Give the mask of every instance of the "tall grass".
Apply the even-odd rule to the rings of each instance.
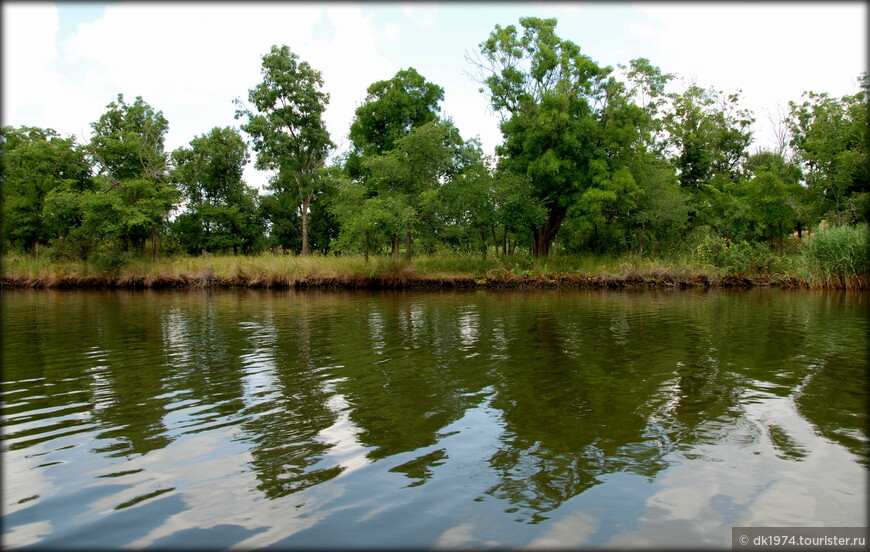
[[[762,244],[733,244],[712,235],[690,236],[681,248],[654,256],[629,253],[621,255],[576,254],[534,258],[526,253],[483,259],[479,254],[443,253],[416,256],[409,262],[403,258],[373,257],[367,262],[360,256],[313,255],[308,257],[270,253],[253,256],[212,255],[165,257],[155,262],[147,258],[128,257],[121,265],[79,261],[53,261],[49,253],[37,258],[21,253],[6,254],[3,265],[5,281],[21,285],[87,285],[87,279],[137,286],[180,285],[206,286],[210,285],[279,286],[335,283],[341,285],[371,282],[398,283],[413,281],[474,282],[478,284],[539,280],[587,279],[603,283],[618,280],[674,285],[746,280],[792,286],[864,289],[868,288],[868,233],[865,225],[820,229],[811,237],[795,243],[788,254],[776,255]]]
[[[868,285],[868,273],[870,273],[870,247],[868,243],[868,225],[864,223],[855,225],[843,225],[820,229],[809,238],[805,253],[809,265],[821,273],[823,285],[830,287],[840,287],[850,289],[866,289]]]

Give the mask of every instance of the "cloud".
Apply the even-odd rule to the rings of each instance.
[[[394,40],[398,39],[401,35],[401,31],[399,26],[393,23],[388,23],[385,29],[385,35],[388,40]]]
[[[742,90],[746,106],[752,109],[759,121],[766,119],[763,111],[799,98],[806,90],[825,91],[837,96],[856,91],[856,78],[866,67],[866,34],[867,6],[859,3],[843,4],[836,3],[784,5],[780,4],[671,4],[637,3],[636,8],[649,19],[647,26],[657,31],[661,60],[650,59],[666,72],[671,72],[705,87],[712,86],[729,93]],[[756,130],[764,132],[756,138],[769,140],[767,125],[756,125]]]
[[[53,3],[4,3],[2,7],[3,17],[2,62],[4,71],[2,102],[4,122],[39,118],[44,115],[43,106],[50,104],[59,87],[59,79],[56,71],[57,51],[54,41],[58,30],[58,11]]]
[[[11,123],[54,127],[64,134],[75,133],[82,142],[90,138],[90,123],[98,119],[119,92],[130,102],[138,95],[168,118],[167,151],[188,144],[193,137],[207,132],[214,126],[238,126],[244,122],[235,120],[234,98],[247,99],[247,91],[260,81],[261,58],[273,44],[284,44],[323,73],[326,91],[332,96],[324,118],[335,143],[344,143],[355,106],[364,99],[366,86],[375,79],[388,78],[397,70],[377,49],[379,39],[375,27],[356,4],[340,4],[326,8],[313,4],[163,4],[110,4],[98,20],[79,25],[75,33],[55,48],[59,17],[53,4],[4,4],[4,73],[4,111]],[[335,30],[329,42],[313,38],[313,29],[325,17]],[[249,168],[245,175],[249,183],[262,188],[269,175]]]
[[[418,3],[401,3],[401,10],[402,14],[413,21],[418,25],[422,27],[434,27],[440,23],[440,16],[437,4],[431,3]]]

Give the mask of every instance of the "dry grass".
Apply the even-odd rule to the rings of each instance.
[[[315,256],[305,257],[267,253],[256,256],[222,256],[180,257],[157,260],[134,259],[112,273],[101,272],[87,262],[50,262],[21,254],[7,255],[4,260],[2,284],[7,286],[59,288],[69,287],[180,288],[225,287],[274,288],[336,287],[349,288],[468,287],[686,287],[776,285],[787,287],[839,287],[836,281],[826,278],[802,256],[791,256],[786,271],[764,277],[724,276],[714,267],[703,265],[693,258],[649,259],[636,255],[610,256],[576,255],[535,259],[522,255],[483,260],[477,255],[436,255],[415,257],[411,262],[389,257],[372,257],[367,264],[361,256]]]

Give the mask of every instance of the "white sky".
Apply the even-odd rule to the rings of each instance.
[[[501,141],[496,119],[479,87],[466,73],[473,69],[464,57],[486,39],[496,24],[517,24],[520,16],[557,17],[557,34],[578,44],[584,52],[601,65],[627,64],[632,58],[645,57],[664,71],[728,92],[742,91],[743,105],[753,110],[757,120],[754,147],[773,144],[767,114],[809,90],[840,96],[857,91],[856,77],[867,68],[867,2],[728,3],[578,2],[393,3],[351,2],[309,4],[293,2],[239,3],[112,2],[104,3],[2,2],[2,124],[48,127],[86,142],[91,136],[91,126],[120,91],[130,103],[138,95],[168,118],[167,152],[218,126],[238,126],[233,98],[247,99],[247,91],[260,81],[260,60],[273,44],[285,44],[322,73],[331,98],[325,117],[331,136],[343,152],[354,110],[364,100],[366,87],[410,66],[446,90],[441,112],[453,119],[466,139],[479,134],[488,153]],[[248,183],[261,188],[269,176],[250,165],[244,174]]]

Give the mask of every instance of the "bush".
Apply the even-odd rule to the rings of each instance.
[[[767,244],[757,243],[750,243],[744,240],[738,241],[732,241],[726,238],[708,234],[701,239],[695,250],[695,257],[703,263],[720,269],[725,276],[738,276],[770,274],[778,269],[781,263],[779,258],[773,254]]]
[[[843,225],[820,229],[813,233],[807,241],[806,253],[809,258],[822,272],[828,284],[838,282],[841,287],[867,287],[870,264],[868,245],[868,225],[864,223],[855,225]]]
[[[87,260],[97,244],[97,239],[83,232],[79,229],[75,229],[68,234],[62,237],[52,240],[51,245],[51,256],[54,261],[72,261]]]
[[[116,273],[132,259],[132,255],[128,252],[111,243],[103,243],[94,250],[89,259],[89,263],[99,271],[108,275]]]

